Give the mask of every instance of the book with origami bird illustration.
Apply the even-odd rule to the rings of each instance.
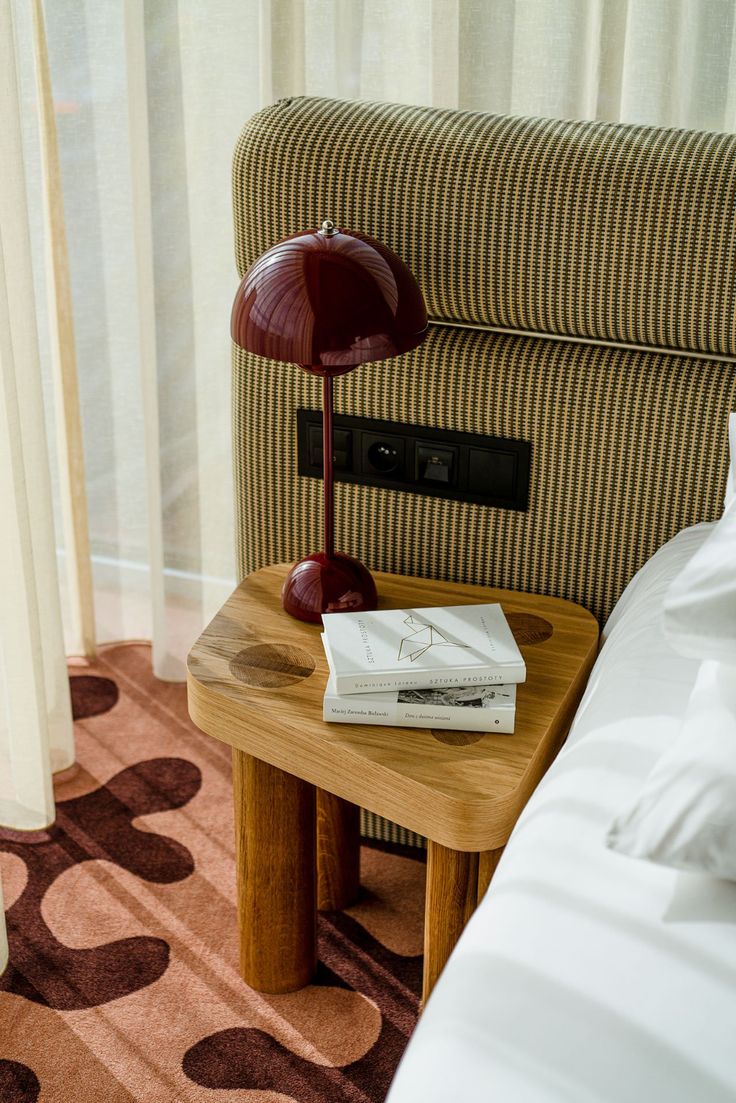
[[[525,681],[525,665],[500,605],[483,604],[421,609],[403,609],[323,615],[324,632],[323,641],[333,679],[334,692],[339,695],[381,691],[516,683]]]

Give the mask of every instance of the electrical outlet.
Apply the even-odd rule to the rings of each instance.
[[[388,433],[376,433],[361,431],[360,435],[361,447],[361,472],[368,476],[373,474],[386,479],[403,480],[405,476],[405,466],[406,442],[402,437]]]
[[[517,510],[526,510],[528,506],[531,450],[530,442],[342,415],[334,415],[334,463],[336,480],[375,486]],[[322,477],[322,415],[320,410],[298,409],[297,417],[298,473],[304,476]]]

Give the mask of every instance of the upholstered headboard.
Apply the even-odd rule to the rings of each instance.
[[[337,412],[528,440],[532,449],[529,507],[526,513],[343,483],[336,486],[338,546],[374,568],[544,592],[577,600],[603,620],[634,573],[660,545],[684,526],[719,515],[726,478],[726,415],[736,404],[736,136],[592,123],[506,117],[396,105],[299,98],[281,101],[248,120],[236,147],[233,171],[237,263],[240,275],[263,250],[288,234],[318,225],[324,217],[375,236],[398,252],[419,279],[433,324],[425,344],[399,361],[364,366],[336,383]],[[234,444],[240,571],[244,574],[268,562],[290,560],[319,547],[321,483],[297,475],[296,408],[320,406],[319,382],[290,366],[261,361],[235,348],[233,363]]]

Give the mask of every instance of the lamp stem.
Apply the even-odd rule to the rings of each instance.
[[[323,484],[324,506],[324,552],[329,557],[334,557],[334,484],[333,461],[333,377],[326,374],[323,378]]]

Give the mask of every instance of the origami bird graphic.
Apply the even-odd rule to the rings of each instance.
[[[397,657],[399,661],[407,659],[412,663],[424,655],[433,646],[459,647],[467,647],[459,643],[449,641],[442,631],[430,624],[417,619],[410,614],[403,620],[410,630],[401,640]]]

